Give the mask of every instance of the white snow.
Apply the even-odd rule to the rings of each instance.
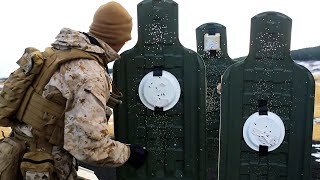
[[[313,156],[317,159],[315,161],[320,163],[320,144],[313,144],[312,147],[316,149],[314,150],[318,151],[316,153],[312,153],[312,157]]]
[[[297,63],[304,66],[305,67],[314,75],[319,75],[320,73],[320,60],[316,61],[294,61]]]

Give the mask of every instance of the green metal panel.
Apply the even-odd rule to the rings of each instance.
[[[220,146],[219,157],[219,180],[254,180],[258,179],[293,180],[305,180],[310,179],[310,171],[311,149],[313,117],[314,95],[314,80],[311,73],[305,68],[293,62],[290,56],[290,48],[291,28],[292,20],[284,14],[273,12],[266,12],[254,16],[251,20],[251,32],[250,51],[248,56],[244,61],[231,65],[226,71],[222,80],[221,111]],[[285,127],[284,140],[278,148],[273,151],[270,151],[264,156],[258,152],[251,149],[244,140],[243,135],[243,126],[249,116],[258,111],[257,100],[263,100],[267,101],[267,106],[270,112],[277,114],[282,120]]]
[[[217,91],[217,87],[220,82],[221,84],[221,77],[225,71],[230,65],[234,63],[229,56],[227,50],[227,38],[226,29],[223,25],[216,23],[207,23],[200,26],[196,29],[197,46],[197,50],[198,54],[202,57],[205,63],[206,69],[207,90],[206,113],[206,131],[207,135],[206,139],[207,149],[206,153],[207,163],[207,170],[209,178],[212,179],[212,178],[216,179],[217,175],[218,158],[219,144],[219,136],[220,114],[220,95]],[[211,35],[215,35],[216,33],[220,33],[220,50],[211,50],[209,51],[205,50],[204,45],[205,40],[204,39],[205,34]]]
[[[114,67],[114,83],[117,88],[121,90],[124,96],[123,102],[119,107],[115,109],[115,135],[117,140],[127,143],[138,144],[145,147],[149,152],[147,163],[137,171],[131,167],[126,165],[117,169],[117,179],[145,179],[149,180],[156,179],[197,179],[201,180],[206,178],[205,167],[205,69],[204,62],[198,54],[191,50],[184,48],[180,43],[178,37],[178,4],[170,0],[145,0],[138,4],[138,42],[133,48],[121,54],[121,60],[115,62]],[[159,112],[148,109],[141,101],[139,97],[138,90],[139,85],[143,77],[158,68],[162,69],[171,73],[178,79],[181,89],[181,94],[177,104],[173,108],[166,111]]]

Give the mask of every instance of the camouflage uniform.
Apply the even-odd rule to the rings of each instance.
[[[111,135],[107,129],[108,125],[106,115],[108,108],[106,104],[108,100],[111,86],[111,81],[105,69],[96,61],[84,59],[79,59],[62,64],[57,72],[55,72],[46,86],[43,93],[43,97],[51,97],[59,93],[67,100],[65,111],[64,147],[54,147],[53,152],[55,164],[56,172],[58,179],[66,179],[71,172],[71,176],[67,179],[76,179],[76,173],[72,161],[72,156],[81,161],[94,165],[101,166],[116,167],[125,163],[128,159],[130,155],[130,150],[127,145],[111,139]],[[82,33],[65,28],[63,28],[52,45],[54,48],[63,50],[64,49],[74,48],[86,51],[105,55],[104,64],[117,60],[119,56],[112,48],[102,41],[97,39],[101,47],[91,44],[88,38]],[[19,127],[25,131],[31,128]],[[26,132],[25,134],[31,134]]]

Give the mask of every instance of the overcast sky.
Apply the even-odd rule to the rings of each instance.
[[[320,25],[319,21],[320,15],[320,0],[224,0],[217,1],[213,0],[175,0],[179,5],[179,35],[181,43],[186,47],[196,51],[196,44],[195,29],[202,24],[210,22],[219,23],[227,27],[228,50],[229,56],[233,58],[247,55],[249,50],[250,19],[257,14],[267,11],[277,11],[285,14],[293,19],[291,48],[292,50],[320,45]],[[87,32],[92,20],[94,13],[98,7],[109,1],[95,0],[30,0],[26,1],[22,0],[8,0],[0,2],[0,17],[1,21],[0,30],[1,38],[0,47],[1,51],[0,70],[0,77],[6,77],[17,67],[16,62],[23,53],[25,47],[31,46],[42,50],[51,44],[61,28],[66,27],[76,30]],[[137,40],[137,4],[142,0],[115,0],[123,5],[133,17],[133,39],[125,45],[121,52],[133,47]]]

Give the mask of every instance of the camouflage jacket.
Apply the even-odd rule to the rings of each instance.
[[[48,97],[53,96],[60,92],[66,99],[64,140],[64,144],[63,148],[78,160],[94,165],[101,166],[117,167],[125,163],[130,155],[130,150],[127,145],[111,139],[111,134],[107,131],[108,122],[107,124],[106,112],[108,109],[106,103],[109,97],[111,85],[111,80],[107,73],[105,68],[98,64],[98,62],[86,59],[79,59],[62,64],[57,72],[56,71],[44,89],[43,96]],[[86,51],[105,55],[103,60],[106,64],[115,60],[119,59],[120,56],[108,45],[101,40],[97,39],[101,47],[91,44],[88,38],[82,33],[65,28],[63,28],[56,38],[56,40],[51,46],[60,50],[72,48],[80,49]],[[25,131],[29,128],[21,128]]]

